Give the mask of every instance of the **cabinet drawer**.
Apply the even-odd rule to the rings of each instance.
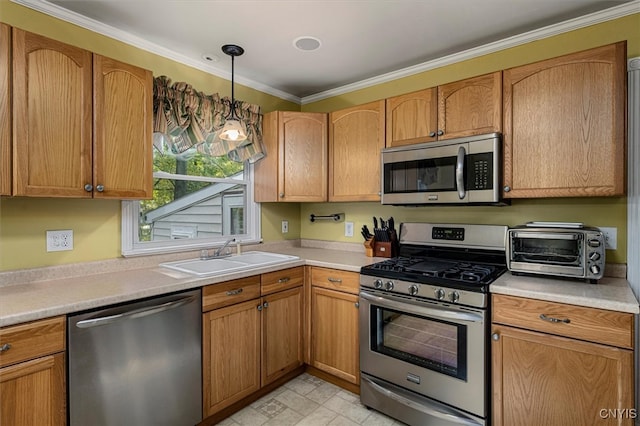
[[[359,273],[331,269],[316,267],[312,267],[312,285],[354,294],[359,294]]]
[[[203,288],[202,298],[203,312],[206,312],[215,309],[260,297],[260,275],[224,282],[207,286]]]
[[[278,271],[262,274],[261,279],[261,294],[264,295],[273,293],[279,291],[294,288],[303,285],[304,279],[304,267],[296,267]]]
[[[624,348],[633,348],[633,314],[538,300],[502,295],[492,295],[492,322],[574,338]]]
[[[0,347],[9,347],[0,353],[0,367],[63,351],[65,350],[66,344],[65,329],[66,331],[65,317],[62,316],[13,326],[0,329]]]

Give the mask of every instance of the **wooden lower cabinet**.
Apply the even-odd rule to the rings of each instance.
[[[6,348],[0,353],[0,425],[23,426],[62,426],[66,424],[66,396],[65,317],[57,317],[25,324],[21,324],[0,329],[0,347]]]
[[[203,310],[218,307],[203,314],[203,418],[209,417],[234,404],[301,366],[303,362],[303,289],[301,276],[299,286],[252,299],[247,301],[242,298],[247,294],[252,294],[260,283],[260,275],[204,287]],[[296,269],[284,270],[288,282],[296,280]],[[272,272],[262,277],[272,277]]]
[[[311,366],[351,383],[359,385],[360,381],[359,364],[358,317],[358,295],[319,287],[312,287],[311,292],[312,305],[311,310]]]
[[[634,409],[633,320],[632,314],[503,295],[492,295],[492,350],[493,426],[540,426],[593,425],[610,424],[631,426],[637,414]]]

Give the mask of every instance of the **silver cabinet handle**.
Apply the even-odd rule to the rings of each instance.
[[[90,184],[85,184],[84,189],[87,192],[92,192],[93,188],[94,187]]]
[[[433,131],[429,133],[429,137],[434,137],[436,136],[436,132],[434,131]]]
[[[499,341],[500,337],[501,336],[497,333],[493,333],[491,336],[492,340],[497,341]]]
[[[290,278],[288,277],[283,277],[278,280],[278,283],[286,283],[290,281]]]
[[[464,162],[466,154],[466,149],[461,145],[458,150],[455,172],[456,180],[456,185],[459,199],[463,199],[466,195],[464,185]]]
[[[262,305],[258,305],[257,308],[258,311],[262,311],[263,310],[263,306]]]
[[[544,314],[540,314],[539,317],[542,320],[547,321],[553,323],[563,323],[568,324],[570,323],[570,319],[566,318],[562,319],[551,317],[549,317]]]
[[[269,307],[269,306],[268,302],[265,301],[262,306],[264,307],[262,308],[266,308],[265,309]]]
[[[357,309],[359,309],[360,304],[358,303],[360,302],[355,302],[354,304]]]
[[[238,295],[242,293],[243,292],[243,288],[238,288],[240,289],[236,289],[228,291],[225,293],[229,296]]]
[[[96,186],[96,190],[99,192],[103,192],[104,190],[104,185],[99,184],[99,185]]]
[[[503,189],[504,191],[505,192],[509,192],[511,191],[511,187],[507,185],[506,186],[505,185]]]
[[[128,319],[133,319],[151,315],[179,307],[192,302],[197,298],[194,296],[188,296],[188,297],[154,306],[137,309],[128,312],[80,321],[76,323],[76,327],[81,328],[88,328],[120,321]]]
[[[328,280],[329,282],[334,283],[342,283],[342,279],[329,277]]]
[[[279,192],[279,197],[282,198],[284,198],[285,195],[282,191],[280,194]]]
[[[0,347],[0,353],[2,353],[8,351],[13,346],[9,343],[6,343],[1,346]]]
[[[438,136],[442,136],[444,133],[444,131],[442,130],[438,130],[437,133]]]

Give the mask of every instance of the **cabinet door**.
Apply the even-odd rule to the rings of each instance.
[[[16,426],[62,426],[66,424],[66,412],[65,353],[58,353],[0,369],[0,424]]]
[[[381,161],[380,152],[385,145],[385,101],[382,100],[330,113],[329,144],[329,201],[379,201],[381,185],[380,170]]]
[[[311,351],[311,364],[315,367],[354,384],[359,384],[360,380],[359,363],[358,330],[358,310],[357,306],[358,296],[313,286],[312,291],[311,326],[312,330]]]
[[[0,195],[11,195],[12,170],[11,165],[11,76],[10,70],[11,66],[11,29],[7,24],[0,23]]]
[[[497,426],[506,425],[538,426],[595,425],[604,421],[600,410],[632,408],[634,403],[633,373],[633,351],[617,348],[503,326],[494,325],[492,331],[497,340],[492,340],[493,410],[493,424]],[[632,426],[633,420],[628,416],[612,423]]]
[[[447,84],[438,87],[438,139],[441,140],[497,132],[502,132],[502,71],[493,73]]]
[[[303,364],[303,325],[302,321],[303,309],[303,288],[301,286],[296,288],[272,294],[263,298],[262,323],[262,386],[266,385]]]
[[[207,417],[236,402],[256,391],[260,388],[260,312],[258,308],[260,304],[260,298],[254,300],[211,311],[203,315],[203,417]]]
[[[95,99],[94,118],[94,197],[105,198],[132,198],[136,199],[152,197],[152,117],[153,77],[150,71],[120,62],[98,55],[94,55],[94,95]]]
[[[390,98],[386,100],[386,146],[389,147],[419,143],[432,141],[436,141],[437,121],[437,97],[438,93],[435,87],[424,90]]]
[[[91,197],[91,192],[84,191],[85,184],[91,184],[91,161],[92,137],[91,133],[92,93],[92,56],[90,52],[14,28],[13,33],[13,92],[14,110],[13,133],[13,194],[27,196]]]
[[[504,176],[505,198],[544,197],[604,196],[625,195],[625,147],[626,41],[507,70],[504,71]]]

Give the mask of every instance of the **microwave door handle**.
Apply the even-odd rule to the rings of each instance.
[[[466,155],[466,151],[464,146],[460,146],[458,150],[456,165],[455,173],[456,179],[456,186],[459,198],[463,200],[466,194],[464,186],[464,160]]]

